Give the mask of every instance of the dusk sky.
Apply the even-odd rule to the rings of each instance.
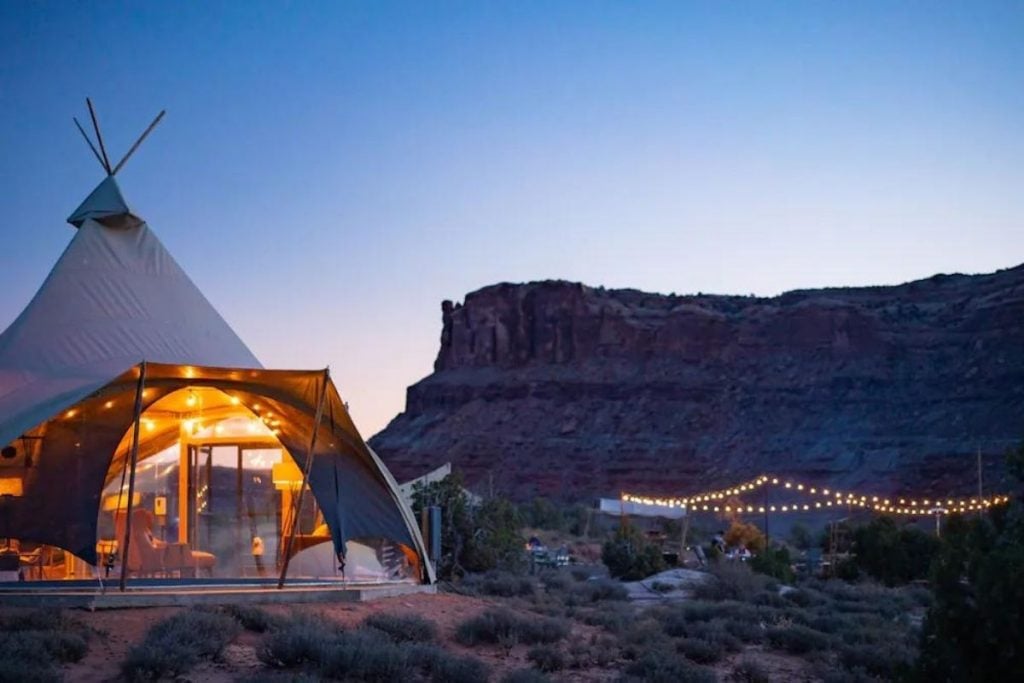
[[[1024,262],[1024,3],[622,2],[313,3],[39,3],[8,0],[0,5],[0,176],[3,180],[0,329],[26,305],[74,233],[64,219],[103,177],[70,118],[88,119],[83,98],[93,97],[112,157],[119,157],[161,108],[168,116],[117,178],[128,200],[266,367],[317,368],[327,365],[366,437],[403,409],[405,387],[430,373],[441,329],[441,302],[495,282],[560,278],[598,285],[682,293],[706,292],[772,295],[794,288],[897,283],[942,272],[987,272]]]

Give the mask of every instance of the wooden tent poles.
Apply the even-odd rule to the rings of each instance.
[[[319,428],[322,420],[329,382],[329,369],[324,369],[317,407],[315,416],[301,484],[299,492],[294,501],[288,537],[286,543],[278,586],[278,590],[283,588],[292,553],[296,532],[299,525],[299,517],[301,513],[303,497],[309,478],[313,461]]]
[[[141,361],[136,393],[133,417],[133,433],[130,457],[130,467],[124,537],[123,541],[122,560],[120,583],[120,589],[123,593],[126,588],[131,531],[133,503],[136,469],[138,454],[143,397],[146,375],[146,361]]]

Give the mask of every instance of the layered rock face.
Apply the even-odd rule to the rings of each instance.
[[[464,304],[442,303],[443,329],[434,373],[408,389],[406,409],[370,442],[401,480],[450,461],[473,483],[487,482],[519,498],[540,495],[572,500],[627,491],[674,495],[747,480],[767,471],[839,487],[860,487],[884,493],[930,490],[974,492],[977,485],[976,452],[981,449],[988,488],[996,488],[1002,472],[1002,454],[1024,437],[1024,266],[985,275],[942,275],[898,286],[793,291],[773,298],[706,295],[680,296],[598,288],[562,281],[493,285],[467,295]]]

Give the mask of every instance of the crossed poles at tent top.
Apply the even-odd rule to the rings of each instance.
[[[753,480],[730,488],[704,492],[680,498],[653,497],[627,493],[621,493],[621,501],[668,508],[680,508],[687,507],[694,511],[754,513],[811,511],[836,507],[858,507],[885,513],[908,515],[935,514],[952,514],[983,510],[1008,503],[1008,495],[995,495],[987,497],[956,498],[952,496],[938,497],[911,496],[892,497],[815,487],[770,475],[762,475]],[[767,486],[776,487],[810,500],[806,503],[779,505],[750,505],[737,498]]]
[[[99,151],[78,120],[73,116],[74,123],[108,176],[114,176],[134,153],[145,139],[161,120],[165,114],[165,110],[161,111],[116,165],[112,167],[110,163],[100,129],[95,111],[90,99],[86,97],[86,102],[99,147]]]

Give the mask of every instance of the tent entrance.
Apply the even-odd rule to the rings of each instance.
[[[282,548],[293,524],[294,501],[302,480],[300,470],[277,437],[280,418],[267,411],[255,413],[216,388],[192,387],[170,393],[141,414],[141,437],[134,496],[129,507],[127,492],[130,432],[122,442],[108,472],[97,527],[99,548],[104,567],[112,576],[120,573],[121,554],[117,551],[125,538],[127,514],[132,514],[128,569],[131,576],[174,576],[259,577],[274,576],[280,569]],[[295,532],[321,528],[315,497],[306,492]],[[330,541],[330,534],[322,527],[317,542]]]

